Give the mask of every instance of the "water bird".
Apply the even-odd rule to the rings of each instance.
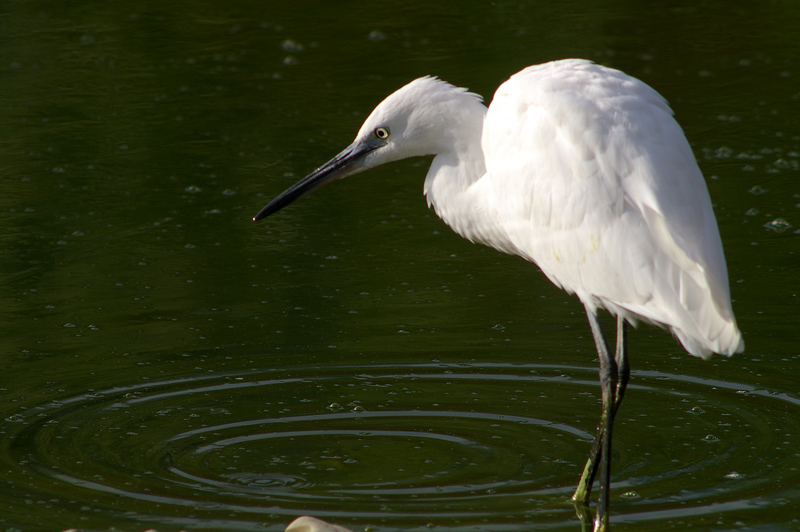
[[[437,215],[461,237],[534,262],[552,283],[580,299],[588,318],[598,356],[602,408],[597,433],[572,500],[588,507],[592,485],[599,468],[598,499],[593,530],[608,530],[612,427],[630,376],[627,348],[627,326],[642,321],[668,328],[689,354],[707,359],[713,353],[729,356],[745,347],[732,310],[726,265],[719,233],[706,184],[684,134],[665,99],[645,83],[622,72],[577,58],[529,66],[499,86],[487,110],[480,96],[431,76],[415,79],[383,100],[368,117],[350,146],[273,199],[252,220],[259,221],[323,185],[386,163],[414,156],[434,156],[424,182],[424,194]],[[612,354],[597,316],[600,308],[616,317],[616,349]]]

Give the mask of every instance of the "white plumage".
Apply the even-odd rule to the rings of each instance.
[[[587,499],[599,458],[605,454],[596,531],[606,527],[611,427],[628,379],[625,322],[646,321],[668,327],[691,355],[707,358],[712,353],[730,355],[745,348],[731,308],[725,260],[706,185],[688,143],[665,100],[646,84],[621,72],[583,60],[572,59],[528,67],[498,87],[488,111],[478,96],[432,77],[418,78],[386,98],[368,117],[351,146],[269,203],[254,219],[259,220],[323,184],[385,163],[413,156],[435,155],[423,186],[429,204],[450,227],[465,238],[533,261],[554,284],[577,296],[586,308],[600,357],[604,410],[597,439],[601,448],[591,454],[576,499]],[[598,307],[618,316],[617,354],[612,357],[596,317]]]

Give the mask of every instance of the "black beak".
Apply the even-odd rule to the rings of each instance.
[[[354,143],[325,164],[318,168],[283,192],[258,212],[252,219],[256,222],[276,212],[303,196],[332,181],[346,177],[362,169],[365,156],[380,146],[361,143]]]

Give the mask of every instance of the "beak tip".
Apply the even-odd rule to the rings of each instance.
[[[325,184],[336,179],[340,179],[362,169],[364,157],[379,146],[353,144],[326,163],[301,180],[297,182],[275,198],[252,218],[253,222],[257,222],[278,211],[305,195]]]
[[[265,218],[274,211],[268,208],[272,206],[272,202],[267,206],[266,206],[259,211],[256,215],[252,217],[252,221],[254,222],[258,222],[263,219]]]

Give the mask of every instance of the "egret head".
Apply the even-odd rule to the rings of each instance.
[[[391,94],[376,107],[363,124],[352,144],[329,161],[312,172],[278,196],[260,211],[252,220],[257,221],[276,212],[301,197],[329,182],[340,179],[382,164],[410,157],[437,154],[453,146],[459,130],[467,117],[475,116],[475,112],[467,114],[464,104],[469,103],[467,107],[478,106],[482,109],[479,113],[482,125],[483,109],[480,97],[435,78],[427,76],[413,81]]]

